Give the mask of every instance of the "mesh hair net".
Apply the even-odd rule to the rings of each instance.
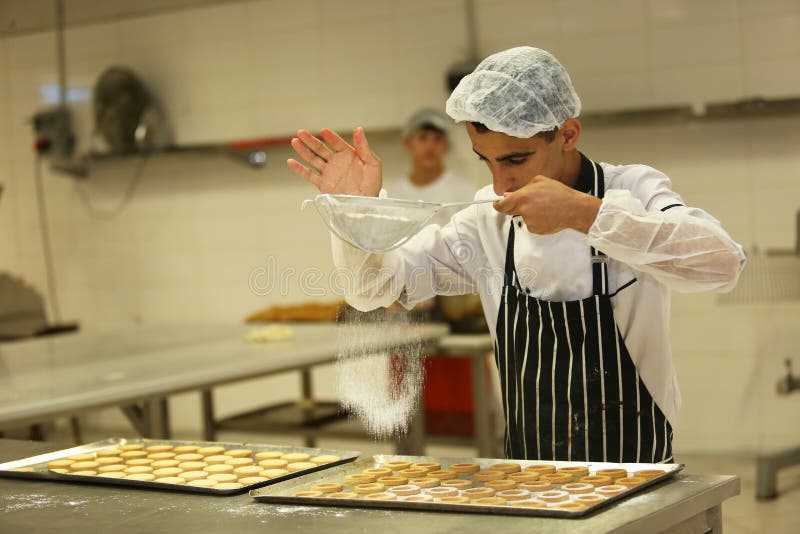
[[[567,119],[577,117],[581,109],[581,103],[567,72],[554,56],[543,50],[532,47],[517,47],[494,54],[483,60],[472,73],[462,79],[447,101],[445,110],[457,122],[465,121],[482,123],[491,130],[520,138],[530,138],[538,133],[560,127]]]

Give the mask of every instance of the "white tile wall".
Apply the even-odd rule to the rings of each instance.
[[[213,142],[330,126],[348,131],[357,124],[374,129],[398,127],[416,107],[445,105],[444,73],[467,54],[465,20],[460,0],[392,2],[363,0],[346,5],[318,0],[299,3],[265,0],[229,3],[73,27],[66,32],[69,84],[90,88],[104,68],[114,63],[134,67],[164,104],[180,143]],[[95,166],[91,180],[81,185],[47,171],[45,177],[63,317],[79,318],[87,329],[143,322],[214,322],[236,320],[263,306],[306,299],[294,274],[285,290],[262,295],[249,286],[249,277],[274,260],[277,270],[331,269],[327,233],[314,212],[298,212],[299,201],[314,194],[311,187],[289,173],[282,162],[291,154],[285,148],[269,150],[269,166],[256,171],[221,155],[170,155],[147,161],[132,202],[110,221],[90,217],[77,188],[103,213],[117,207],[135,174],[136,161]],[[747,96],[797,96],[800,80],[800,47],[797,35],[800,5],[793,0],[662,0],[481,0],[476,3],[480,55],[529,43],[552,50],[568,67],[587,111],[731,100]],[[714,295],[676,295],[673,304],[673,347],[685,404],[676,429],[677,450],[751,450],[798,442],[800,435],[791,421],[792,399],[776,398],[773,384],[796,345],[797,303],[778,306],[718,305]],[[581,146],[589,156],[614,163],[645,162],[668,173],[685,200],[715,214],[747,249],[792,247],[800,177],[800,129],[797,116],[764,120],[674,126],[586,128]],[[0,179],[7,187],[0,204],[0,268],[24,275],[42,289],[45,281],[35,204],[29,116],[40,107],[39,85],[56,81],[54,35],[49,31],[0,39]],[[228,413],[296,391],[296,380],[277,378],[221,388],[218,411]],[[480,184],[488,183],[488,172],[474,157],[462,129],[455,128],[450,164]],[[396,134],[375,134],[370,140],[383,159],[387,183],[406,172],[406,160]],[[197,396],[182,395],[172,403],[178,427],[198,428]],[[91,129],[91,108],[87,103],[73,106],[81,136]],[[334,378],[330,369],[317,373],[330,394]],[[106,424],[125,424],[103,415]]]

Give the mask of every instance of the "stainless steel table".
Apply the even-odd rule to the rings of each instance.
[[[739,493],[739,478],[734,476],[678,474],[676,478],[606,510],[578,520],[429,512],[403,512],[374,509],[274,505],[257,503],[248,496],[218,497],[157,491],[25,480],[0,479],[0,532],[112,532],[116,534],[149,532],[205,532],[248,533],[263,530],[274,532],[376,533],[401,530],[418,534],[449,532],[493,532],[592,533],[611,532],[622,533],[679,532],[684,533],[721,532],[721,502]],[[47,443],[0,440],[0,462],[55,450],[63,447]]]
[[[142,436],[168,438],[169,432],[165,398],[170,395],[263,376],[297,370],[334,361],[340,327],[334,324],[294,324],[295,339],[261,344],[247,344],[242,337],[252,326],[236,325],[158,326],[95,334],[86,332],[58,338],[0,344],[0,428],[44,421],[63,415],[73,415],[109,406],[120,406]],[[444,324],[418,324],[404,333],[390,328],[381,339],[375,341],[375,348],[422,343],[433,344],[449,331]]]

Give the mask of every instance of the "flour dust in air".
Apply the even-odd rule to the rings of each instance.
[[[406,433],[420,398],[424,375],[421,343],[386,344],[388,339],[406,340],[414,326],[406,313],[395,313],[383,313],[379,315],[354,313],[347,316],[340,330],[337,357],[339,398],[343,408],[361,422],[367,432],[375,438],[383,439],[402,435]],[[375,350],[375,346],[383,346],[382,350]]]

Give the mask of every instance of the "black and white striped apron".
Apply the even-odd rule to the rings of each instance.
[[[593,296],[582,300],[559,302],[539,300],[527,294],[519,284],[514,261],[515,227],[521,227],[521,220],[514,219],[509,232],[505,266],[505,279],[496,328],[496,355],[506,422],[505,453],[508,458],[576,461],[653,462],[672,461],[672,428],[640,378],[616,324],[608,288],[607,257],[592,247]],[[600,198],[604,196],[604,178],[601,166],[592,162],[594,170],[593,194]]]

